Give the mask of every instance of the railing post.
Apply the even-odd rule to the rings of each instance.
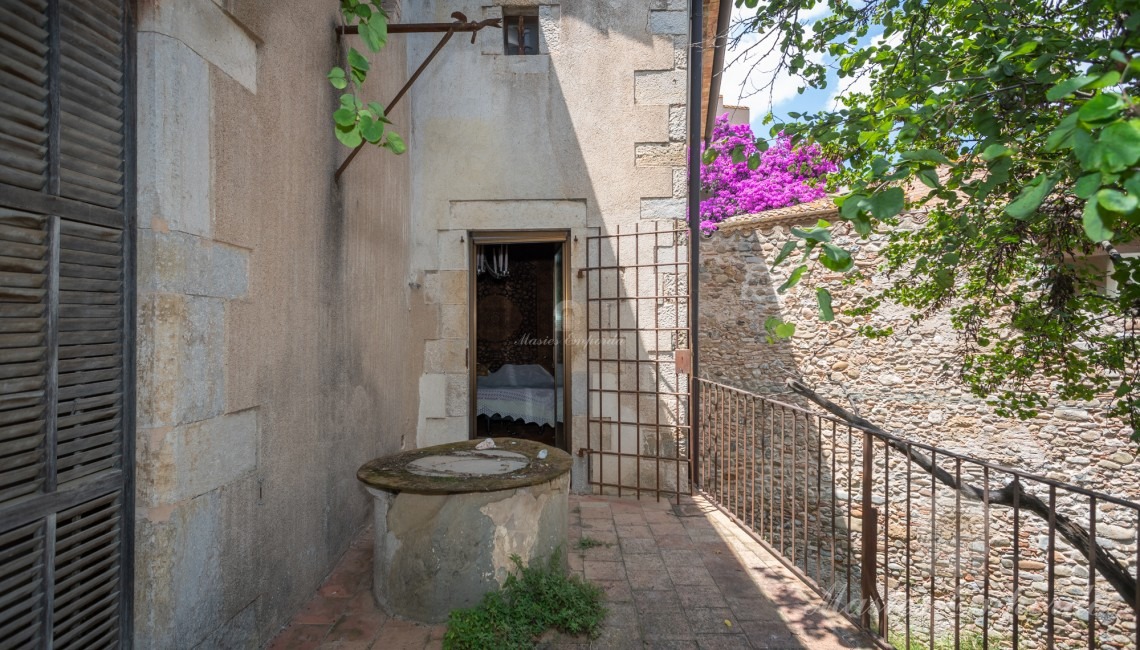
[[[867,630],[872,630],[871,621],[871,609],[873,601],[878,607],[879,636],[885,636],[885,615],[880,598],[877,593],[877,509],[873,506],[872,497],[873,493],[872,486],[874,472],[873,437],[869,432],[864,432],[863,449],[862,515],[861,520],[862,537],[861,576],[861,598],[860,625]]]

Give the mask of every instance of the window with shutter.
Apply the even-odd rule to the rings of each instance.
[[[0,0],[0,647],[105,648],[129,646],[130,559],[133,390],[132,161],[133,149],[131,19],[125,0]]]

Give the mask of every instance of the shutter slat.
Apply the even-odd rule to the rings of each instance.
[[[113,293],[117,294],[121,288],[120,283],[113,281],[95,280],[91,279],[61,276],[60,279],[60,288],[61,292],[65,291],[72,292],[98,292]]]
[[[113,293],[91,293],[83,291],[60,291],[60,298],[61,305],[68,304],[72,305],[81,304],[112,305],[119,304],[120,295]]]
[[[95,331],[118,330],[121,324],[118,319],[98,318],[78,318],[60,319],[60,325],[61,331],[71,331],[84,330]]]
[[[119,391],[121,386],[121,382],[118,378],[112,381],[97,382],[66,387],[61,387],[59,391],[60,401],[67,400],[99,394],[100,395]]]
[[[71,481],[76,480],[90,476],[102,471],[118,467],[119,457],[117,453],[113,456],[97,462],[91,462],[62,471],[58,472],[58,480],[60,485],[65,485]]]
[[[71,18],[77,22],[90,28],[94,33],[91,40],[98,41],[100,45],[108,47],[115,47],[120,37],[119,32],[120,28],[118,16],[108,15],[96,9],[84,6],[91,3],[72,0],[61,5],[61,16]],[[64,28],[62,32],[67,34],[68,30]]]
[[[9,394],[30,392],[42,389],[44,382],[44,378],[42,377],[25,377],[0,380],[0,393]]]
[[[118,407],[106,409],[95,411],[87,410],[79,414],[64,416],[62,413],[58,419],[59,428],[64,429],[74,427],[99,420],[103,420],[118,414]]]
[[[57,447],[60,456],[81,452],[95,447],[115,445],[121,432],[118,428],[119,420],[115,419],[87,427],[87,429],[105,428],[110,430],[100,435],[82,437],[72,436],[60,441]],[[69,438],[75,437],[74,441]]]
[[[20,348],[0,349],[0,364],[17,363],[40,360],[45,357],[46,348],[41,346],[34,346]]]
[[[73,93],[78,97],[91,96],[111,107],[120,107],[122,103],[121,87],[122,71],[116,64],[97,56],[95,52],[83,47],[78,42],[68,41],[62,44],[62,53],[63,81],[67,83],[66,92]]]
[[[43,455],[41,450],[35,449],[30,451],[8,456],[0,457],[0,473],[7,472],[13,470],[36,466]]]
[[[48,118],[47,65],[48,60],[46,2],[25,0],[5,3],[0,10],[0,112],[0,183],[42,192],[46,184]]]
[[[0,627],[0,639],[7,639],[12,638],[20,640],[38,637],[39,633],[38,626],[33,624],[41,615],[39,606],[32,609],[21,609],[11,612],[16,617]],[[20,596],[39,590],[42,582],[38,581],[30,585],[30,589],[26,587],[17,592],[11,592]],[[26,647],[36,647],[39,643],[29,643]],[[22,646],[13,645],[9,647],[17,648]]]
[[[84,413],[88,413],[97,408],[114,405],[118,408],[121,394],[117,393],[111,393],[94,397],[74,400],[67,402],[61,401],[59,405],[59,411],[61,418],[76,415],[76,410]]]
[[[0,255],[0,271],[5,272],[13,272],[42,274],[46,269],[47,260],[37,259],[32,259],[21,257],[13,257]],[[4,311],[0,311],[0,315],[4,315]]]
[[[0,210],[0,240],[4,241],[37,245],[42,245],[46,239],[46,234],[42,229],[42,221],[38,219],[22,219],[6,215]]]
[[[122,231],[101,226],[79,222],[65,220],[61,221],[60,228],[62,235],[78,237],[103,241],[122,242]]]
[[[72,648],[87,650],[86,640],[88,636],[102,634],[106,625],[114,620],[113,616],[120,595],[117,582],[93,586],[91,593],[82,600],[63,608],[56,608],[57,625],[54,646],[60,650]],[[70,618],[76,623],[69,628],[64,621]]]
[[[20,450],[39,444],[39,439],[44,423],[41,419],[36,421],[25,422],[15,425],[0,427],[0,443],[4,443],[5,447],[16,450]]]
[[[121,364],[121,356],[115,355],[98,357],[91,357],[68,360],[61,360],[58,364],[58,371],[61,373],[77,372],[85,370],[109,368],[118,368]]]
[[[117,639],[117,631],[115,627],[116,619],[112,610],[117,607],[117,600],[112,600],[100,605],[99,611],[85,612],[85,616],[89,617],[84,626],[76,629],[76,633],[91,626],[91,630],[73,640],[73,632],[55,641],[55,647],[61,650],[69,650],[73,648],[80,650],[96,650],[107,647],[114,647],[114,645],[108,646],[106,639]]]
[[[108,381],[116,379],[120,374],[120,368],[108,368],[99,370],[90,370],[59,375],[59,385],[62,387],[69,387]]]
[[[103,344],[112,343],[118,341],[119,335],[118,331],[97,331],[93,332],[60,332],[59,340],[61,346],[97,344]],[[0,335],[0,339],[4,338]]]
[[[61,262],[70,264],[117,268],[121,265],[121,255],[110,255],[66,248],[61,250]],[[83,275],[70,275],[65,277],[86,277]]]
[[[28,334],[0,334],[0,348],[20,348],[37,347],[42,344],[44,336],[43,332]]]
[[[61,246],[67,250],[78,251],[82,251],[117,256],[121,255],[121,245],[119,239],[109,240],[104,240],[94,239],[76,234],[65,234],[61,232]]]
[[[110,344],[80,346],[69,346],[60,350],[60,359],[72,359],[93,357],[97,357],[119,354],[120,350],[120,346],[118,342]]]
[[[45,396],[43,391],[31,391],[31,392],[19,394],[0,395],[0,411],[7,411],[4,413],[0,413],[0,421],[10,413],[12,413],[11,409],[22,409],[26,407],[39,404],[43,400]]]
[[[45,325],[45,319],[39,318],[0,318],[0,333],[18,333],[39,332]],[[5,274],[0,273],[0,280]]]

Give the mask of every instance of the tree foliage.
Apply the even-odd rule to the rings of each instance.
[[[827,0],[827,14],[811,23],[799,18],[816,9],[817,0],[737,0],[736,5],[755,9],[745,27],[766,35],[780,71],[800,77],[805,88],[826,88],[829,70],[850,88],[835,108],[774,124],[770,132],[810,139],[845,161],[835,180],[842,219],[864,237],[876,231],[888,234],[884,265],[893,280],[889,288],[856,304],[834,305],[853,315],[868,315],[886,300],[909,307],[916,320],[947,309],[960,336],[963,379],[976,394],[990,397],[1002,412],[1029,418],[1045,405],[1048,390],[1065,400],[1089,400],[1109,394],[1110,412],[1136,430],[1140,420],[1140,380],[1135,326],[1140,302],[1140,262],[1116,252],[1137,240],[1140,223],[1140,108],[1135,97],[1140,78],[1140,6],[1133,0],[1028,0],[1000,3],[989,0]],[[928,209],[929,220],[919,229],[900,229],[898,217],[908,203]],[[821,235],[801,232],[791,243],[793,252],[816,244]],[[820,254],[804,262],[803,279],[829,259]],[[1111,259],[1116,292],[1105,291],[1104,261]]]

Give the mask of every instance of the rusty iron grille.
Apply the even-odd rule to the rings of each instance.
[[[133,134],[133,29],[129,3],[119,0],[0,0],[0,599],[0,648],[96,649],[130,647],[132,579],[134,353]]]
[[[987,462],[953,451],[863,429],[814,410],[702,379],[699,383],[702,488],[708,496],[819,593],[884,645],[905,648],[1132,648],[1140,644],[1138,579],[1140,504],[1055,480]]]
[[[587,286],[587,441],[578,454],[588,456],[590,482],[601,493],[677,500],[691,492],[691,471],[688,376],[679,373],[674,360],[676,351],[689,349],[689,259],[688,232],[684,222],[648,221],[614,229],[614,233],[587,237],[587,267],[583,270]]]

